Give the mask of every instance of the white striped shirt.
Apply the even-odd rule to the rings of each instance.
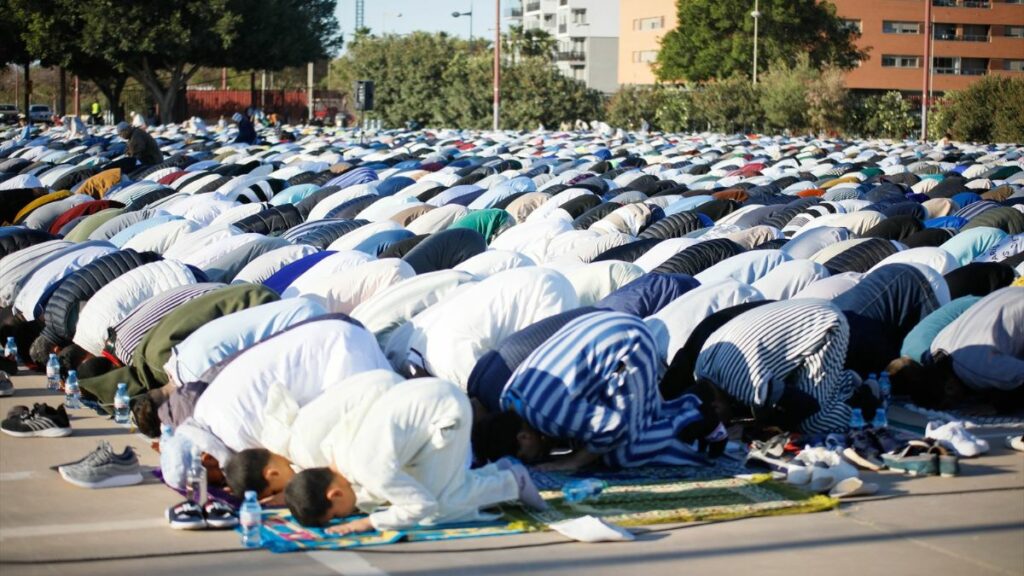
[[[843,369],[849,340],[849,328],[845,316],[837,307],[823,300],[802,299],[771,303],[743,313],[713,333],[705,343],[698,358],[695,372],[697,377],[709,380],[738,402],[750,407],[774,406],[788,385],[813,397],[819,404],[819,411],[806,418],[802,424],[802,431],[820,433],[847,430],[851,409],[845,402],[853,393],[859,382],[852,371]]]

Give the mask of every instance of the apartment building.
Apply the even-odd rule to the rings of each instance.
[[[665,33],[675,28],[677,21],[675,0],[620,0],[618,71],[618,84],[654,84],[656,79],[651,66],[655,61],[660,47],[660,40]]]
[[[538,28],[548,32],[557,39],[556,66],[564,75],[584,81],[588,87],[608,93],[614,92],[618,87],[617,63],[618,59],[619,3],[615,0],[523,0],[522,4],[508,8],[504,14],[511,24],[521,24],[527,30]]]
[[[869,58],[846,74],[846,84],[850,89],[920,91],[922,87],[924,54],[926,1],[932,2],[931,16],[933,35],[931,39],[932,67],[931,89],[936,93],[963,88],[985,74],[1024,75],[1024,0],[831,0],[839,16],[862,33],[857,45],[868,50]],[[656,57],[660,37],[676,26],[675,0],[620,0],[619,83],[648,84],[656,81],[649,65]]]
[[[937,92],[964,88],[980,77],[989,74],[1024,74],[1024,0],[931,0],[932,35],[931,40],[932,66],[931,89]],[[869,49],[869,58],[846,75],[846,85],[852,89],[918,91],[922,88],[926,32],[924,0],[832,0],[842,18],[861,31],[860,46]]]

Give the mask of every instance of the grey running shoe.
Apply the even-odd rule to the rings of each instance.
[[[0,371],[0,397],[6,397],[14,395],[14,386],[7,372],[3,371]]]
[[[54,466],[50,468],[59,472],[63,475],[63,468],[69,468],[88,461],[98,461],[108,457],[102,453],[113,453],[111,445],[105,440],[98,443],[96,448],[85,456],[74,461]]]
[[[0,431],[15,437],[62,437],[70,435],[72,431],[68,416],[63,405],[56,409],[44,404],[38,404],[29,412],[10,416],[0,424]]]
[[[81,487],[94,489],[116,487],[137,484],[143,481],[137,456],[131,447],[126,447],[121,454],[115,454],[108,443],[102,442],[99,447],[79,462],[59,468],[59,472],[67,482]]]

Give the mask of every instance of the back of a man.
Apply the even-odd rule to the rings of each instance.
[[[163,161],[163,155],[155,139],[145,131],[140,128],[133,127],[122,121],[118,126],[118,134],[128,143],[125,155],[129,157],[134,158],[144,164],[149,165],[157,164]]]

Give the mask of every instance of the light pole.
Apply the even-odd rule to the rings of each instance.
[[[926,0],[925,7],[924,30],[925,34],[924,45],[923,80],[921,102],[921,129],[920,138],[922,142],[927,141],[928,125],[928,97],[931,72],[932,59],[931,50],[934,32],[932,28],[931,15],[931,9],[932,3]]]
[[[755,4],[754,9],[751,13],[751,15],[754,20],[754,31],[753,54],[753,84],[757,85],[758,65],[758,43],[759,19],[761,15],[759,8],[759,0],[755,0]]]
[[[497,131],[499,127],[500,89],[500,63],[501,41],[501,32],[500,17],[501,13],[500,0],[495,0],[495,27],[494,50],[494,58],[493,67],[494,71],[493,88],[493,106],[492,110],[493,122],[493,130]]]
[[[453,11],[452,16],[456,18],[463,16],[469,16],[469,40],[471,47],[473,40],[473,11],[471,6],[470,10],[465,12]]]

